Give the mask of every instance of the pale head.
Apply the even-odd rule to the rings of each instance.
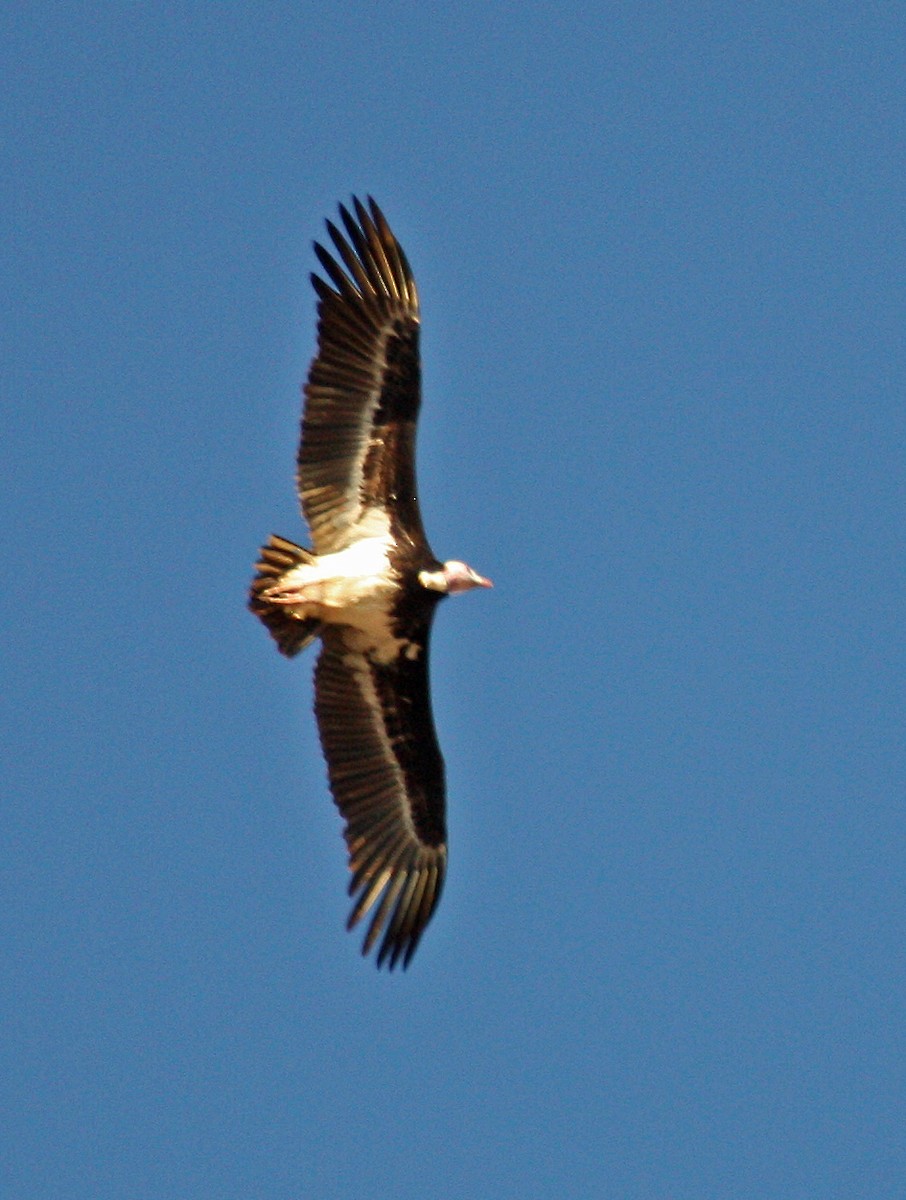
[[[493,586],[490,580],[481,576],[466,564],[458,560],[449,560],[437,571],[422,570],[419,574],[419,580],[424,587],[445,594],[457,594],[476,587],[489,588]]]

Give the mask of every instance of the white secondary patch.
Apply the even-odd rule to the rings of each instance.
[[[353,535],[358,539],[389,536],[390,523],[385,508],[372,505],[364,508],[360,499],[363,489],[363,468],[370,444],[368,434],[377,399],[373,392],[366,412],[361,414],[361,433],[359,447],[348,479],[336,480],[324,487],[306,487],[303,483],[303,494],[307,503],[318,506],[324,492],[333,496],[325,512],[318,512],[311,525],[314,548],[341,544]]]
[[[381,744],[385,760],[389,765],[395,778],[397,787],[396,806],[399,823],[403,828],[411,841],[417,843],[421,840],[415,828],[405,780],[387,733],[386,727],[381,716],[376,716],[375,729]],[[354,659],[346,663],[354,672],[364,700],[371,711],[377,715],[382,713],[382,707],[368,666],[359,659]]]

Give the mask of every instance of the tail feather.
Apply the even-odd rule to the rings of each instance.
[[[296,617],[284,607],[267,600],[266,592],[289,570],[301,564],[314,562],[315,557],[311,552],[286,539],[273,534],[261,551],[261,557],[255,565],[257,572],[251,584],[248,607],[266,626],[274,638],[281,653],[291,658],[302,650],[319,634],[321,622],[311,618],[301,619]]]

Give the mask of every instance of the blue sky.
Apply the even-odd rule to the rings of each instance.
[[[3,104],[2,377],[3,696],[2,1195],[66,1200],[232,1198],[729,1198],[901,1197],[906,1176],[904,606],[906,22],[898,5],[460,5],[438,16],[426,4],[10,5],[0,17]],[[493,577],[497,588],[443,606],[432,650],[436,718],[448,765],[451,868],[442,904],[407,974],[378,973],[347,934],[344,851],[310,712],[312,659],[283,662],[243,604],[256,547],[272,531],[303,540],[292,480],[301,386],[314,345],[311,240],[353,191],[376,196],[410,256],[422,294],[425,397],[419,447],[421,503],[434,548]]]

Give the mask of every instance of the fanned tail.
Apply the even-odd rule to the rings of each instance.
[[[261,556],[256,565],[256,574],[251,584],[248,607],[265,625],[275,640],[281,653],[289,657],[295,656],[311,642],[320,631],[321,623],[315,618],[297,618],[283,606],[275,604],[267,599],[266,592],[288,571],[299,565],[314,562],[315,556],[309,551],[286,539],[273,534],[261,551]]]

